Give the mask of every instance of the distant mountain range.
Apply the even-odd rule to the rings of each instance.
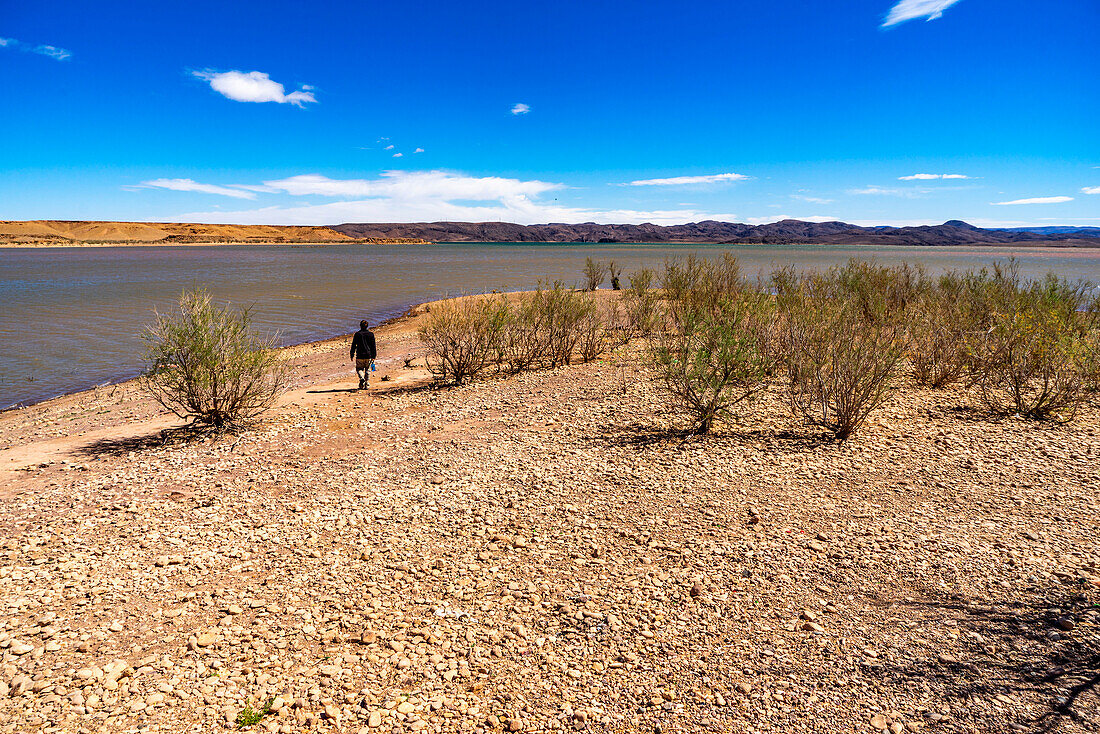
[[[495,222],[471,223],[459,222],[411,223],[350,223],[335,225],[331,229],[354,238],[416,238],[437,242],[548,242],[599,243],[656,242],[665,243],[895,245],[946,246],[971,245],[1049,245],[1075,247],[1100,247],[1100,227],[1048,227],[1012,229],[982,229],[956,219],[937,226],[898,227],[862,227],[837,221],[818,223],[795,220],[783,220],[772,224],[756,225],[711,221],[669,226],[589,223],[525,225]]]
[[[196,223],[170,223],[36,220],[32,221],[0,221],[0,246],[41,246],[79,244],[298,243],[340,243],[509,242],[616,243],[646,242],[665,243],[977,246],[1013,245],[1030,246],[1100,247],[1100,227],[1053,226],[1009,229],[982,229],[957,220],[934,226],[906,227],[862,227],[837,221],[821,223],[788,220],[761,225],[708,221],[673,226],[587,223],[524,225],[497,222],[371,223],[351,223],[329,226],[216,225]]]

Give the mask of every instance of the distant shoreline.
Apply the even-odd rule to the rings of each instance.
[[[601,247],[608,246],[635,245],[757,247],[861,247],[908,247],[933,250],[959,248],[991,249],[1004,248],[1035,249],[1100,249],[1100,239],[1088,239],[1053,241],[985,242],[962,242],[946,244],[857,242],[756,242],[750,241],[732,242],[692,240],[591,242],[563,241],[540,241],[418,240],[407,238],[382,239],[382,238],[358,240],[296,241],[202,241],[196,242],[156,241],[61,242],[47,241],[25,242],[0,242],[0,250],[79,249],[147,247],[165,248],[180,247],[288,246],[303,247],[324,247],[336,245],[499,245],[542,246],[556,245]]]

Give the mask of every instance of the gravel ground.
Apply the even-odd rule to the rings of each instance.
[[[595,363],[454,388],[430,389],[397,358],[412,346],[407,333],[381,373],[393,378],[368,393],[342,392],[346,384],[299,395],[253,431],[217,440],[102,439],[81,445],[72,459],[44,461],[12,475],[0,498],[0,731],[211,732],[233,727],[244,707],[269,711],[251,730],[370,732],[592,731],[597,732],[931,731],[954,732],[1097,731],[1100,727],[1100,410],[1092,406],[1069,427],[983,418],[962,391],[932,392],[903,384],[863,431],[845,443],[832,442],[788,416],[779,392],[769,393],[744,421],[708,438],[681,438],[637,352],[628,348]],[[46,407],[0,421],[0,446],[19,446],[19,429],[55,432]],[[98,398],[106,425],[155,413],[133,395]],[[342,342],[316,349],[315,375],[346,372]]]

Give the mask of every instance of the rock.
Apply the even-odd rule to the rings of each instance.
[[[937,656],[937,659],[941,664],[950,665],[958,663],[958,659],[953,655],[949,653],[942,653]]]
[[[888,725],[886,717],[882,714],[876,714],[871,716],[869,722],[872,728],[879,730],[886,730]]]
[[[902,734],[905,730],[905,726],[898,722],[892,722],[889,727],[889,731],[893,734]]]
[[[18,641],[16,641],[10,645],[9,650],[14,655],[19,656],[26,655],[34,650],[34,645]]]
[[[380,726],[382,721],[382,712],[379,710],[373,710],[369,716],[368,722],[368,726],[372,728],[376,728]]]
[[[742,694],[747,695],[752,692],[752,687],[749,683],[743,682],[739,682],[736,686],[737,690]]]
[[[1055,625],[1062,631],[1072,631],[1076,625],[1074,619],[1064,616],[1059,618],[1055,621]]]
[[[195,644],[199,647],[207,647],[214,644],[216,642],[217,638],[216,634],[211,631],[203,631],[195,635]]]
[[[430,479],[430,483],[434,485],[442,485],[447,479],[442,475],[436,474]]]

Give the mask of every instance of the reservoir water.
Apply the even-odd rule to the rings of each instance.
[[[454,294],[532,288],[542,281],[577,283],[586,257],[617,262],[625,275],[642,267],[660,268],[665,259],[695,253],[706,257],[732,251],[750,276],[789,263],[801,268],[826,268],[854,257],[886,263],[919,263],[933,273],[951,269],[977,269],[1015,256],[1023,276],[1036,277],[1052,272],[1067,278],[1100,283],[1100,250],[1057,248],[952,248],[837,246],[720,246],[716,245],[465,243],[412,246],[346,245],[258,245],[190,247],[0,248],[0,409],[135,376],[141,369],[143,348],[140,333],[156,309],[169,313],[183,290],[204,285],[218,298],[254,308],[255,322],[261,329],[278,333],[281,343],[292,344],[352,332],[363,317],[374,323],[398,315],[414,304]]]

